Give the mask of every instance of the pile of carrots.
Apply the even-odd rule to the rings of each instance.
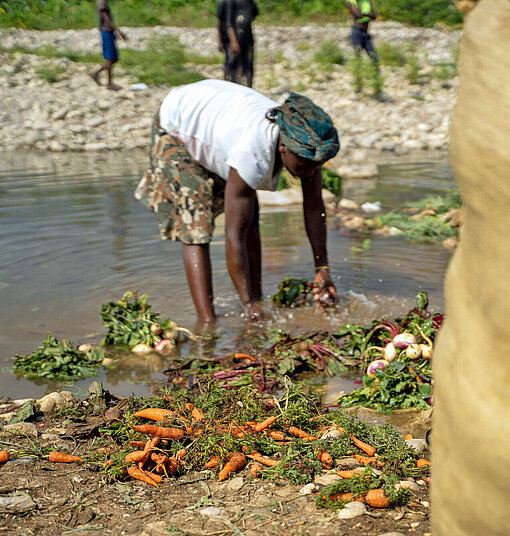
[[[158,424],[136,424],[130,425],[133,431],[147,436],[143,441],[135,440],[129,443],[138,449],[127,454],[123,460],[130,465],[126,473],[131,477],[157,487],[162,481],[164,476],[169,477],[185,466],[187,449],[175,447],[173,456],[169,454],[172,442],[192,441],[205,433],[211,433],[215,435],[228,434],[237,439],[256,440],[263,435],[270,437],[278,445],[285,446],[296,440],[308,443],[319,441],[319,438],[295,426],[290,426],[285,430],[277,430],[273,428],[278,419],[277,415],[272,415],[261,421],[248,421],[240,424],[234,420],[230,422],[210,422],[202,411],[189,402],[182,407],[174,409],[167,409],[151,407],[137,411],[132,415],[140,420],[151,421]],[[249,470],[252,477],[262,477],[264,469],[274,467],[285,462],[281,459],[273,459],[243,444],[239,451],[230,452],[222,458],[215,454],[203,464],[206,469],[218,469],[218,481],[224,481],[251,462]],[[354,446],[364,453],[352,455],[362,467],[350,471],[336,471],[342,479],[359,478],[364,471],[363,467],[384,467],[384,462],[377,457],[376,448],[362,441],[338,425],[320,428],[317,435],[327,436],[333,432],[339,435],[346,435]],[[390,506],[391,502],[382,489],[374,489],[355,497],[350,493],[340,493],[336,499],[340,501],[361,500],[374,508],[384,508]],[[322,446],[313,450],[317,458],[322,464],[323,469],[330,470],[334,464],[333,458]],[[180,428],[168,426],[176,423]]]

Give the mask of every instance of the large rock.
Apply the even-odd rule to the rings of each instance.
[[[74,407],[80,402],[70,391],[62,391],[60,392],[54,392],[46,395],[37,401],[41,412],[48,416],[56,413],[60,411]]]
[[[379,175],[377,165],[373,163],[367,164],[361,164],[341,165],[337,170],[337,172],[342,178],[357,179],[376,177]]]

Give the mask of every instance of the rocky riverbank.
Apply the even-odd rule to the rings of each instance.
[[[454,32],[444,33],[434,29],[409,28],[397,23],[374,23],[372,34],[376,44],[388,43],[400,49],[410,51],[419,64],[419,78],[409,83],[408,67],[383,66],[381,70],[384,78],[383,98],[377,101],[368,94],[355,94],[352,84],[352,76],[347,65],[335,65],[325,68],[312,60],[324,40],[337,43],[347,58],[352,54],[349,42],[349,28],[332,25],[324,27],[256,27],[256,73],[254,87],[277,101],[283,101],[288,91],[293,90],[306,94],[332,115],[341,136],[343,161],[362,162],[366,153],[392,152],[400,154],[415,150],[447,150],[449,119],[454,103],[457,78],[438,73],[442,65],[453,62],[460,33]],[[87,74],[94,65],[74,62],[67,58],[52,58],[11,51],[16,46],[35,48],[50,45],[62,50],[99,52],[98,30],[64,31],[45,31],[1,30],[2,42],[0,76],[0,146],[1,150],[70,151],[94,151],[146,149],[152,115],[171,86],[155,86],[140,90],[131,89],[136,80],[122,72],[122,58],[115,71],[115,81],[123,87],[117,93],[96,85]],[[130,40],[120,45],[142,50],[150,37],[160,34],[173,34],[192,52],[208,55],[217,54],[216,29],[158,27],[154,28],[125,28]],[[222,65],[187,65],[207,77],[222,78]],[[51,68],[60,65],[62,74],[59,81],[50,83],[41,76],[41,67]]]

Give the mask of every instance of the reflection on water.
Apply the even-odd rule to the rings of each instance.
[[[0,362],[4,370],[0,374],[0,394],[14,397],[38,396],[59,386],[29,382],[6,371],[15,353],[27,353],[36,349],[47,331],[77,343],[98,341],[103,331],[99,313],[103,303],[133,288],[148,294],[154,310],[193,330],[195,326],[195,315],[182,266],[180,245],[159,240],[155,217],[133,198],[132,192],[146,165],[145,154],[94,154],[49,155],[4,154],[0,166],[0,247],[3,254],[0,267]],[[442,308],[442,280],[450,254],[437,246],[412,246],[402,238],[374,238],[367,250],[355,249],[356,239],[340,235],[332,225],[328,236],[330,262],[341,301],[334,314],[317,311],[313,307],[291,310],[274,310],[266,299],[270,327],[298,329],[333,329],[347,322],[364,323],[376,317],[397,315],[412,308],[417,290],[428,291],[433,308]],[[264,293],[270,295],[284,276],[312,277],[313,263],[300,209],[263,211],[261,219],[263,249]],[[385,208],[395,207],[432,193],[439,193],[452,186],[451,172],[444,161],[380,165],[381,177],[374,181],[345,184],[347,194],[358,201],[381,201]],[[252,328],[239,318],[239,304],[224,260],[224,232],[219,218],[211,250],[217,311],[221,316],[214,345],[206,351],[220,356],[236,347],[233,337]],[[115,368],[101,370],[99,378],[117,394],[147,393],[151,385],[161,385],[166,379],[164,371],[173,359],[185,357],[196,349],[184,344],[174,358],[117,356]],[[90,380],[85,380],[71,387],[76,391],[83,390]]]

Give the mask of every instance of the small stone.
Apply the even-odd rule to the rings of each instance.
[[[94,128],[103,124],[106,122],[104,118],[105,117],[100,116],[90,120],[87,122],[87,126]]]
[[[352,469],[359,467],[360,464],[355,458],[349,457],[346,458],[336,459],[336,468],[339,469],[345,470]]]
[[[430,505],[429,501],[420,501],[420,502],[424,507],[429,508],[430,506]]]
[[[322,440],[337,439],[341,436],[341,432],[335,428],[324,433],[321,438]]]
[[[421,479],[419,480],[417,480],[417,484],[421,486],[427,485],[426,484],[427,482]]]
[[[299,493],[303,495],[307,495],[312,494],[318,492],[321,488],[321,486],[316,483],[309,483],[299,490]]]
[[[36,504],[28,494],[24,493],[13,493],[15,494],[0,497],[0,511],[6,513],[19,514],[28,512],[36,508]]]
[[[325,486],[335,483],[340,482],[338,481],[343,480],[335,473],[325,473],[323,474],[317,475],[314,479],[314,484],[319,484]]]
[[[406,480],[404,480],[397,484],[397,486],[401,489],[403,489],[408,490],[414,493],[418,493],[420,488],[419,487],[416,483]]]
[[[458,244],[458,238],[454,236],[446,239],[442,241],[442,245],[444,249],[452,250],[456,249],[456,248]]]
[[[408,439],[404,441],[406,442],[406,444],[418,453],[420,453],[428,449],[428,447],[427,442],[423,439]]]
[[[37,437],[37,429],[35,424],[26,422],[19,422],[5,425],[4,430],[10,432],[26,434],[27,435],[34,438]]]
[[[228,481],[226,487],[229,491],[236,492],[240,490],[243,486],[245,482],[244,481],[243,477],[239,476],[233,478]]]
[[[357,210],[361,207],[354,201],[346,198],[342,198],[339,202],[337,206],[338,209],[353,210]]]
[[[47,395],[38,400],[40,411],[46,415],[50,415],[58,412],[62,410],[74,407],[78,401],[70,391],[63,391],[59,392],[54,392]]]
[[[366,505],[358,501],[353,501],[346,504],[344,508],[338,512],[338,517],[341,519],[351,519],[360,516],[364,514],[366,510]]]
[[[227,511],[223,508],[219,507],[207,507],[200,510],[200,514],[204,516],[204,517],[208,517],[214,519],[228,520],[228,515]]]
[[[403,533],[399,532],[388,532],[386,533],[382,533],[377,536],[406,536]]]
[[[418,522],[414,522],[410,524],[410,527],[414,529],[414,528],[418,528],[420,525],[420,523]]]
[[[89,152],[96,152],[108,150],[108,148],[109,148],[107,144],[102,142],[97,142],[95,143],[87,143],[83,146],[83,150]]]

